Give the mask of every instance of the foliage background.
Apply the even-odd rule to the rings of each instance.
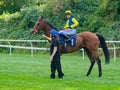
[[[25,40],[26,39],[32,39],[36,40],[45,39],[41,36],[43,35],[33,35],[30,33],[33,28],[35,23],[40,15],[41,16],[42,16],[49,22],[58,29],[62,28],[65,25],[66,19],[64,12],[69,9],[70,10],[73,12],[73,16],[78,20],[80,24],[79,25],[77,28],[77,33],[80,33],[85,31],[89,31],[95,33],[100,34],[104,36],[106,40],[120,40],[120,0],[0,0],[0,39],[21,39]],[[0,48],[0,52],[7,52],[9,51],[3,48]],[[35,44],[38,46],[39,46],[39,44]],[[112,46],[114,45],[109,45]]]
[[[0,0],[0,38],[3,39],[42,39],[42,37],[40,35],[36,36],[30,34],[30,32],[32,29],[36,21],[39,16],[42,16],[54,26],[58,28],[59,29],[64,26],[65,21],[66,19],[64,14],[65,10],[69,9],[73,12],[73,16],[78,20],[80,24],[77,28],[77,32],[79,33],[85,31],[90,31],[96,33],[101,34],[108,40],[120,40],[120,1],[118,0]]]

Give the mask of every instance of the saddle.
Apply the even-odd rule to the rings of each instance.
[[[60,37],[59,44],[62,45],[66,45],[74,47],[76,46],[76,34],[72,35],[59,35]]]

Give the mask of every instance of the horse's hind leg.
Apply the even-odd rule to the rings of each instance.
[[[91,64],[87,73],[86,76],[90,75],[90,74],[95,63],[95,61],[92,57],[91,53],[87,50],[86,51],[86,52],[91,62]]]
[[[102,72],[101,61],[99,57],[98,56],[97,62],[98,66],[99,76],[100,78],[102,76]]]
[[[99,77],[103,74],[102,73],[101,61],[97,53],[97,50],[96,50],[92,52],[92,57],[93,55],[94,60],[96,60],[98,65]]]

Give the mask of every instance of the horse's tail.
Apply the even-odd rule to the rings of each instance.
[[[99,39],[100,43],[101,46],[105,56],[105,63],[108,64],[110,60],[110,58],[109,51],[105,42],[105,39],[102,35],[96,34]]]

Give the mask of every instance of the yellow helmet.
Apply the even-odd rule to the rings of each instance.
[[[67,15],[71,15],[73,13],[69,10],[66,10],[65,13]]]

